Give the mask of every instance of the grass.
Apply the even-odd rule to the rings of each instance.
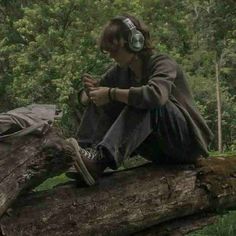
[[[235,236],[236,234],[236,211],[232,211],[227,214],[219,217],[218,221],[215,224],[208,226],[205,227],[201,230],[188,234],[188,236]]]
[[[61,174],[61,175],[53,177],[54,178],[49,178],[41,184],[34,189],[35,192],[48,190],[53,188],[58,185],[68,182],[70,180],[69,178],[64,175],[66,174]]]
[[[215,152],[210,152],[210,156],[213,157],[227,157],[236,156],[236,151],[232,151],[223,153],[217,152],[219,151],[213,151]]]

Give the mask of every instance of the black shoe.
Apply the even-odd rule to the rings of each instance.
[[[82,176],[85,182],[90,186],[95,185],[105,169],[108,165],[108,164],[105,157],[103,156],[101,152],[100,152],[95,149],[85,149],[80,147],[77,141],[73,138],[66,139],[68,146],[70,146],[70,149],[73,149],[74,155],[72,155],[72,157],[74,161],[74,166],[76,169]]]

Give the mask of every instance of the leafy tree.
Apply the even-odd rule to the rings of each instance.
[[[222,146],[232,149],[236,134],[235,121],[235,92],[236,88],[235,79],[236,72],[235,67],[236,60],[235,23],[235,4],[233,0],[222,1],[218,0],[201,1],[197,0],[192,1],[188,0],[177,1],[171,0],[135,0],[128,2],[124,0],[51,0],[43,1],[27,0],[11,1],[1,0],[0,5],[0,105],[1,111],[34,102],[41,103],[55,103],[61,106],[64,110],[63,126],[75,133],[76,127],[71,120],[71,105],[69,98],[74,93],[81,88],[81,77],[84,72],[89,72],[99,77],[111,63],[110,59],[100,53],[96,45],[101,29],[108,19],[126,12],[130,13],[142,18],[151,29],[154,47],[159,51],[168,53],[180,62],[187,73],[199,108],[216,135],[217,117],[215,85],[216,77],[216,68],[219,68],[219,76],[221,96],[222,112],[218,113],[222,115]],[[211,148],[216,149],[216,141]]]

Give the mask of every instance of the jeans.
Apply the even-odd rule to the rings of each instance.
[[[86,108],[80,126],[78,134],[78,142],[83,147],[91,146],[95,148],[105,149],[116,164],[110,166],[115,169],[127,158],[133,155],[138,154],[158,164],[175,164],[194,163],[200,152],[194,142],[193,135],[184,116],[176,105],[169,100],[164,106],[152,110],[144,109],[140,109],[126,105],[120,104],[97,107],[92,103]]]

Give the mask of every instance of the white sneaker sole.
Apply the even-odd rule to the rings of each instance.
[[[90,186],[97,184],[95,180],[89,172],[81,157],[80,152],[80,147],[77,141],[73,138],[70,138],[66,140],[74,149],[75,153],[75,155],[71,157],[74,161],[74,165],[76,169],[82,176],[85,182]]]

